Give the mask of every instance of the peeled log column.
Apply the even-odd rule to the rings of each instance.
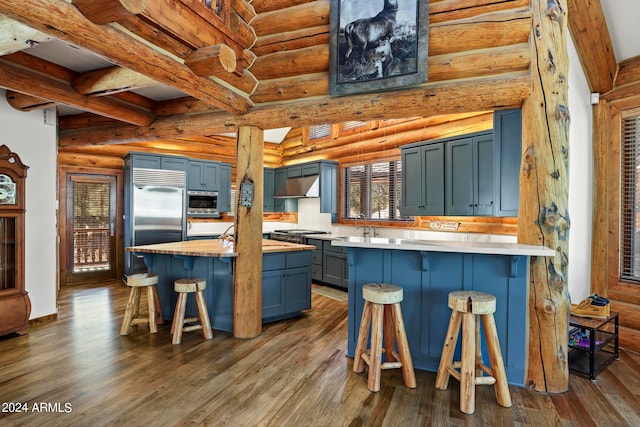
[[[568,205],[568,149],[569,137],[567,31],[566,0],[532,0],[533,30],[531,37],[532,49],[532,94],[523,102],[523,157],[521,167],[518,242],[524,244],[541,244],[556,250],[555,257],[532,257],[530,267],[529,312],[529,359],[526,383],[538,391],[553,393],[563,392],[568,389],[568,325],[570,309],[567,280],[569,222]]]
[[[256,127],[242,126],[238,128],[237,151],[236,180],[236,189],[237,193],[235,214],[235,251],[239,254],[235,260],[233,295],[233,335],[237,338],[253,338],[259,336],[262,330],[262,229],[263,197],[263,158],[264,142],[263,131]],[[241,201],[244,186],[253,186],[253,203],[249,206],[244,206]]]

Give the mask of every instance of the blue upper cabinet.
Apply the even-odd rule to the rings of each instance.
[[[218,169],[221,162],[194,160],[190,160],[188,165],[187,182],[187,189],[190,191],[219,191],[220,187],[219,182]]]
[[[219,184],[218,195],[218,209],[220,213],[225,212],[231,212],[231,205],[230,207],[231,200],[231,185],[232,165],[224,163],[220,163],[218,167],[218,180]]]
[[[263,184],[264,188],[263,203],[263,212],[274,212],[275,210],[274,196],[275,190],[275,170],[272,168],[264,168],[263,175]]]
[[[146,153],[129,152],[125,157],[126,161],[128,159],[130,169],[131,168],[155,169],[176,170],[186,171],[188,159],[186,157],[166,155]]]
[[[521,109],[497,111],[494,114],[494,130],[454,137],[442,140],[416,143],[401,147],[402,173],[401,211],[404,216],[450,215],[455,216],[517,216],[519,200],[519,176],[522,147],[522,128]]]
[[[488,216],[493,215],[494,170],[493,165],[493,134],[489,132],[446,142],[446,169],[445,190],[446,197],[445,215],[461,215]]]
[[[522,152],[522,117],[520,109],[500,110],[494,113],[494,167],[496,177],[494,183],[494,203],[496,216],[517,216],[519,204],[519,177]]]
[[[444,187],[444,143],[439,142],[403,148],[401,152],[402,168],[401,212],[403,216],[443,215],[445,206]]]

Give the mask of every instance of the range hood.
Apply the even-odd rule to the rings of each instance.
[[[288,178],[283,186],[276,193],[274,197],[282,199],[291,198],[306,198],[319,197],[319,175],[312,175],[310,176]]]

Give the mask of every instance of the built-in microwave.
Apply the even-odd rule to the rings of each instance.
[[[187,214],[190,215],[219,217],[218,206],[218,192],[206,191],[187,191],[187,198],[188,202],[187,207]]]

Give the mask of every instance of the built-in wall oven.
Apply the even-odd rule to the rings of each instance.
[[[193,216],[210,217],[219,217],[218,204],[218,192],[208,191],[187,191],[187,215]]]

